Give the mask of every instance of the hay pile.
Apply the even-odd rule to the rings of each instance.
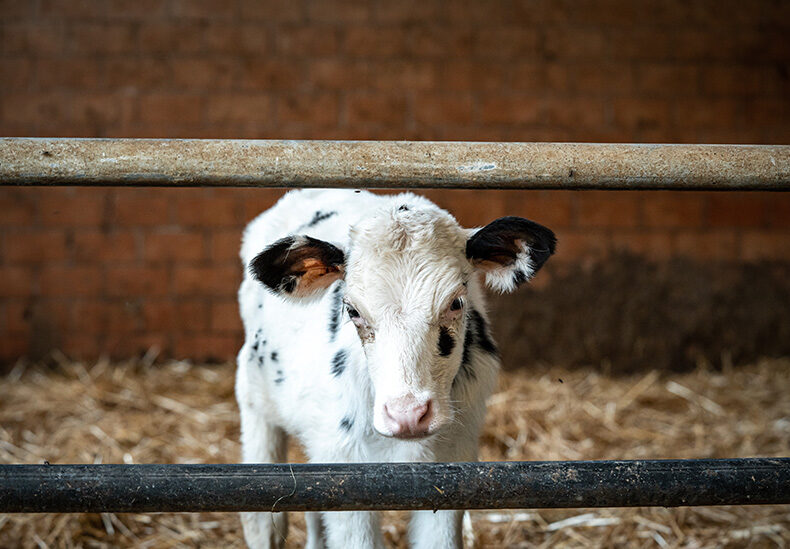
[[[494,460],[790,456],[790,359],[763,361],[750,366],[717,373],[701,369],[685,374],[660,374],[654,371],[631,377],[611,378],[592,370],[511,372],[503,375],[500,392],[493,396],[481,448],[481,459]],[[61,359],[49,367],[19,365],[0,382],[0,463],[216,463],[237,461],[239,455],[237,411],[233,397],[233,367],[192,365],[180,361],[156,366],[147,361],[83,364]],[[790,544],[790,508],[783,506],[713,508],[472,512],[479,547],[784,547]],[[101,515],[0,515],[0,547],[244,547],[236,514],[203,514]],[[385,536],[392,546],[405,547],[405,514],[385,513]],[[305,538],[300,516],[292,515],[289,546],[300,547]]]

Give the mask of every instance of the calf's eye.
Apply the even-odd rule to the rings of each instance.
[[[456,311],[460,310],[463,306],[463,300],[460,298],[455,298],[451,304],[450,309],[452,311]]]
[[[347,310],[348,314],[351,319],[356,319],[360,318],[360,314],[357,310],[350,306],[347,306]]]

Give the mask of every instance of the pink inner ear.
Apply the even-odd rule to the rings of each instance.
[[[337,280],[343,277],[343,265],[329,266],[319,260],[312,258],[307,258],[298,265],[294,265],[294,271],[303,273],[299,278],[296,290],[296,294],[308,294],[328,287]]]

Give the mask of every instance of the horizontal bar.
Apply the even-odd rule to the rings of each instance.
[[[741,459],[535,462],[312,464],[206,465],[0,465],[0,512],[154,512],[432,509],[541,508],[790,504],[790,458],[751,458]]]
[[[758,145],[699,145],[449,142],[126,139],[1,138],[0,143],[0,185],[167,186],[415,188],[580,189],[771,190],[790,190],[790,146]]]

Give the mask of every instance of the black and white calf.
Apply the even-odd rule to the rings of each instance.
[[[244,462],[284,462],[287,434],[299,438],[311,462],[345,462],[474,461],[487,398],[494,386],[500,360],[486,321],[484,297],[476,273],[482,273],[488,286],[500,292],[510,291],[531,278],[555,250],[553,232],[529,220],[505,216],[480,229],[462,229],[451,215],[422,197],[411,194],[380,196],[365,192],[308,190],[291,192],[247,226],[241,252],[246,274],[238,295],[247,338],[239,354],[236,391],[240,409]],[[308,513],[308,547],[363,548],[383,546],[376,513],[366,512]],[[461,547],[461,511],[414,512],[409,535],[415,547]],[[279,546],[287,526],[284,514],[248,513],[242,516],[246,541],[252,548]]]

